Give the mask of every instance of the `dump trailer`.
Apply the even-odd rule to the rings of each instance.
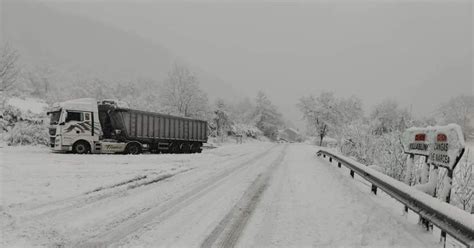
[[[208,126],[206,121],[157,113],[131,109],[117,100],[106,100],[98,101],[87,98],[67,101],[55,105],[52,110],[48,113],[51,117],[49,133],[50,133],[51,148],[55,151],[70,151],[76,153],[117,153],[138,154],[143,152],[160,153],[192,153],[201,152],[203,143],[207,142]]]

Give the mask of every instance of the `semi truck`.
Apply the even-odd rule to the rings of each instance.
[[[50,120],[49,132],[50,138],[50,146],[53,151],[73,152],[78,154],[93,153],[114,153],[139,154],[144,152],[159,153],[201,153],[202,145],[207,142],[208,132],[208,126],[206,121],[157,113],[131,109],[125,104],[116,100],[97,100],[90,98],[82,98],[62,102],[54,104],[52,108],[48,113]]]

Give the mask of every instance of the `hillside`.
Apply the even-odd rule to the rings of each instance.
[[[2,31],[3,40],[9,43],[19,51],[22,64],[33,67],[42,66],[47,66],[58,72],[63,80],[71,80],[79,77],[92,78],[99,78],[109,81],[136,82],[137,78],[162,81],[172,64],[180,60],[170,51],[159,44],[144,39],[137,35],[123,31],[96,21],[77,16],[64,14],[41,3],[25,1],[4,1],[1,9],[2,13]],[[218,78],[191,65],[193,69],[198,75],[202,86],[212,99],[217,96],[234,97],[231,88]]]

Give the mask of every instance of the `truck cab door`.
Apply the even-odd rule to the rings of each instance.
[[[92,114],[91,112],[73,111],[67,111],[63,127],[63,145],[73,145],[77,140],[82,139],[91,142],[94,132],[91,118]]]

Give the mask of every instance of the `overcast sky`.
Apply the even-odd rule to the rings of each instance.
[[[334,2],[316,1],[301,3],[277,2],[251,2],[189,1],[185,2],[147,1],[127,1],[118,3],[114,1],[74,1],[66,4],[52,3],[47,4],[61,11],[90,18],[138,35],[162,45],[178,56],[229,83],[247,95],[253,97],[258,89],[264,90],[288,118],[295,119],[301,117],[294,106],[299,98],[310,93],[317,94],[324,90],[335,91],[338,96],[355,95],[363,99],[366,109],[386,98],[392,98],[402,102],[404,106],[412,106],[415,113],[432,112],[435,105],[449,97],[460,93],[474,94],[473,77],[472,1],[420,1],[416,2],[408,1],[338,1]],[[426,90],[432,83],[434,90]]]

